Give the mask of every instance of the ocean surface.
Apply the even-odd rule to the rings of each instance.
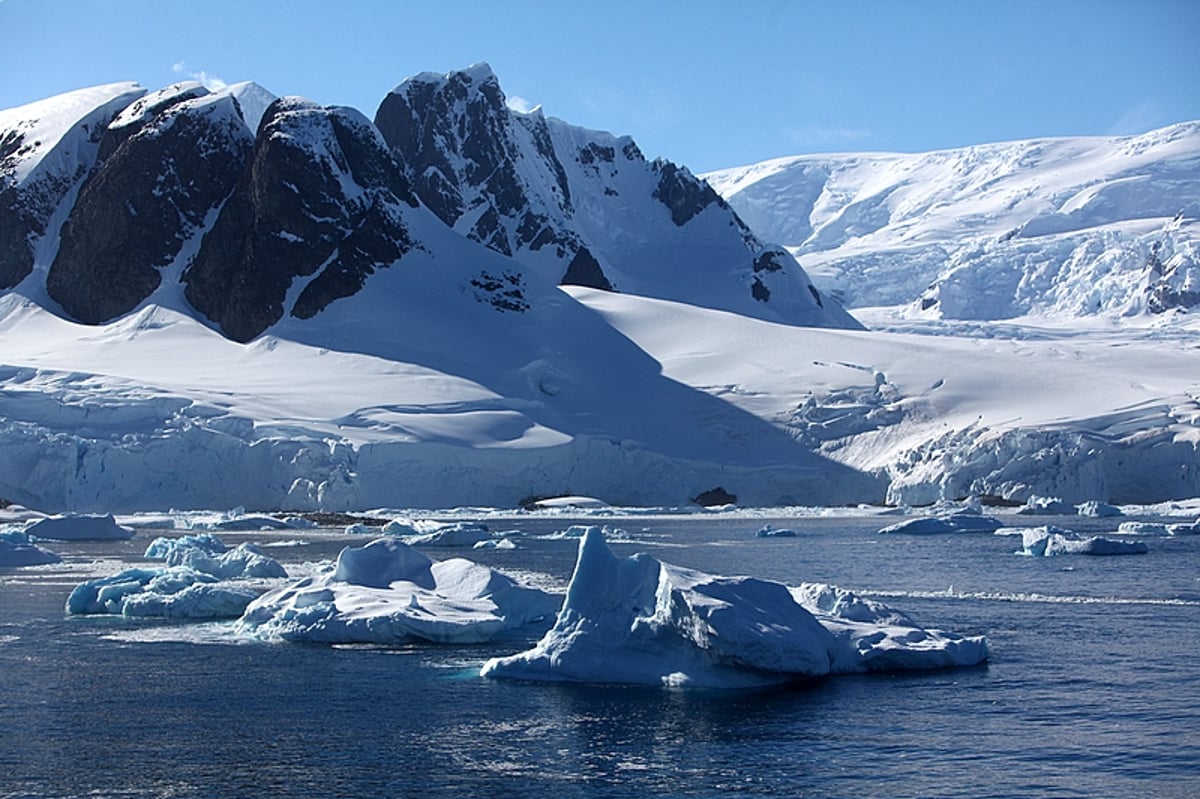
[[[845,677],[751,693],[504,682],[477,677],[484,659],[525,649],[538,633],[478,646],[331,647],[251,642],[234,637],[229,623],[172,623],[104,617],[67,617],[62,608],[74,584],[134,565],[157,530],[143,530],[130,542],[44,543],[65,557],[63,565],[0,570],[0,797],[730,797],[1200,797],[1200,537],[1143,537],[1151,551],[1136,557],[1018,557],[1021,539],[980,533],[922,536],[877,534],[896,518],[855,516],[803,518],[650,515],[584,520],[622,529],[628,541],[611,544],[619,555],[643,550],[666,562],[723,574],[746,574],[788,583],[830,582],[882,600],[926,626],[988,636],[992,655],[987,666],[952,671]],[[465,556],[550,586],[565,587],[575,559],[575,541],[525,539],[517,551],[425,550],[434,557]],[[256,541],[295,573],[367,539],[334,529],[218,534],[227,544]],[[565,528],[570,518],[486,519],[492,529],[542,534]],[[1115,530],[1116,520],[1011,518],[1017,526],[1052,522],[1081,532]],[[754,532],[765,523],[796,530],[795,538],[757,539]]]

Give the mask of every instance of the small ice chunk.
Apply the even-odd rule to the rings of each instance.
[[[227,551],[226,545],[217,537],[209,533],[194,534],[175,537],[156,537],[147,548],[144,554],[145,558],[164,559],[173,551],[180,548],[197,548],[213,555],[221,554]]]
[[[756,537],[763,538],[796,537],[797,533],[793,530],[785,528],[775,528],[768,524],[757,530]]]
[[[1034,495],[1029,497],[1025,505],[1020,508],[1015,512],[1024,515],[1075,515],[1077,511],[1075,506],[1058,498],[1044,497]]]
[[[1124,515],[1120,507],[1097,501],[1087,501],[1077,507],[1077,513],[1081,516],[1097,518],[1106,518],[1119,517]]]

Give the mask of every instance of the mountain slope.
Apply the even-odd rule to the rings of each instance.
[[[1200,305],[1200,122],[1187,122],[1136,136],[1029,140],[918,154],[815,155],[785,158],[703,176],[759,234],[788,246],[820,286],[844,299],[848,306],[910,305],[912,312],[952,319],[1004,319],[1033,313],[1064,316],[1156,314]]]
[[[524,115],[508,109],[498,81],[486,64],[441,76],[426,72],[402,83],[382,101],[374,121],[407,170],[418,197],[443,221],[467,237],[528,264],[552,281],[677,300],[793,324],[840,327],[858,326],[837,304],[820,295],[785,250],[762,243],[708,186],[681,167],[664,160],[647,161],[631,139],[575,127],[536,111]]]

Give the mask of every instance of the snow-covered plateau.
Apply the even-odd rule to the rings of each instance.
[[[787,176],[816,162],[800,159],[710,178],[729,203],[681,166],[645,159],[631,140],[508,109],[495,76],[482,64],[462,72],[412,77],[387,96],[373,121],[356,111],[274,96],[251,83],[211,92],[192,82],[148,92],[130,83],[101,86],[0,113],[0,415],[0,498],[46,512],[120,512],[175,509],[344,510],[391,507],[513,506],[549,497],[582,496],[621,506],[923,504],[975,496],[987,502],[1144,503],[1200,496],[1200,324],[1186,308],[1195,286],[1196,126],[1193,122],[1134,138],[999,145],[927,156],[849,158],[816,187],[808,234],[770,226],[795,210]],[[968,258],[968,244],[1018,270],[1005,247],[1038,247],[1038,259],[1056,254],[1062,237],[1087,234],[1142,252],[1137,270],[1093,247],[1071,244],[1070,279],[1021,277],[1022,295],[992,284],[1008,272]],[[771,238],[793,245],[802,262],[855,304],[898,305],[857,310],[863,329]],[[778,199],[758,215],[742,202],[778,176]],[[923,312],[917,296],[932,281],[942,288]],[[1103,314],[1072,293],[1087,284]],[[996,173],[990,189],[976,171]]]

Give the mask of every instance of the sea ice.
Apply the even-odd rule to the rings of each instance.
[[[132,531],[117,524],[112,514],[102,515],[69,514],[44,518],[27,525],[24,532],[36,539],[65,540],[96,540],[127,539],[133,537]]]
[[[750,687],[838,673],[975,664],[987,658],[986,640],[923,630],[902,615],[829,586],[808,586],[793,590],[781,584],[748,577],[721,577],[665,564],[643,553],[622,560],[612,553],[599,530],[589,530],[580,541],[577,563],[564,603],[552,629],[529,651],[487,661],[481,675],[528,680],[710,687]],[[810,603],[820,615],[807,610],[801,599]]]
[[[994,532],[1002,526],[1001,522],[993,517],[967,512],[958,512],[934,517],[926,517],[911,519],[888,526],[879,530],[879,534],[931,534],[977,532]]]
[[[1144,554],[1148,552],[1146,543],[1135,541],[1122,541],[1104,538],[1099,536],[1084,537],[1046,526],[1024,529],[1022,535],[1022,554],[1038,557],[1047,557],[1066,554],[1075,554],[1105,556],[1111,555]]]
[[[491,639],[502,632],[546,618],[554,613],[560,601],[541,590],[525,587],[497,571],[460,558],[436,562],[401,541],[391,537],[377,539],[363,546],[343,548],[334,568],[263,595],[246,609],[238,628],[262,638],[329,643],[364,643],[393,644],[417,639],[435,642],[476,643]]]
[[[250,587],[222,583],[215,578],[184,567],[164,568],[138,568],[126,570],[115,575],[81,583],[71,593],[66,604],[67,612],[73,614],[117,614],[129,617],[156,617],[202,619],[238,617],[259,592]]]
[[[14,567],[49,564],[61,562],[62,558],[54,552],[45,549],[34,544],[24,532],[17,530],[0,531],[0,567]]]
[[[1171,535],[1200,535],[1200,518],[1194,522],[1190,523],[1183,523],[1171,524],[1167,526],[1167,532]]]

